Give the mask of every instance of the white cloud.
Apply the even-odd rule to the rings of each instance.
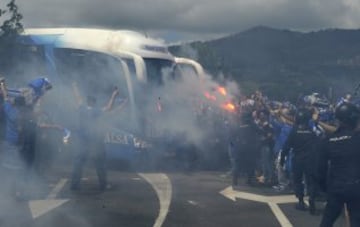
[[[24,24],[29,27],[56,26],[88,26],[97,27],[128,28],[153,32],[160,34],[172,31],[183,33],[182,37],[199,37],[199,38],[228,33],[235,33],[257,25],[265,25],[274,27],[307,30],[333,27],[356,28],[360,26],[360,4],[358,0],[228,0],[224,1],[212,0],[106,0],[99,1],[93,0],[64,0],[60,1],[50,0],[16,0],[24,17]]]

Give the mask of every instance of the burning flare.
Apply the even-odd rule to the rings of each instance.
[[[210,100],[215,101],[217,100],[215,96],[210,94],[209,92],[205,92],[204,94],[206,98]]]
[[[223,104],[221,107],[226,110],[230,112],[234,112],[235,110],[236,109],[234,104],[230,102],[226,102],[228,103]]]
[[[220,86],[217,88],[217,91],[224,96],[228,95],[227,94],[227,92],[225,88]]]
[[[223,99],[224,101],[226,100],[228,94],[226,88],[221,86],[219,86],[211,90],[216,94],[211,94],[210,92],[206,91],[204,92],[204,96],[209,100],[211,101],[218,102],[220,108],[230,112],[235,112],[236,110],[236,106],[231,102],[230,101],[223,102]],[[218,96],[218,93],[222,95],[220,96],[219,94]],[[224,97],[225,95],[225,100],[224,99],[223,95]]]

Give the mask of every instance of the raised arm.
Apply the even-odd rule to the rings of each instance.
[[[337,127],[326,123],[321,121],[316,122],[328,133],[334,133],[337,129]]]
[[[325,133],[332,133],[336,131],[337,129],[337,127],[321,121],[319,119],[319,111],[316,109],[315,109],[313,114],[312,119],[321,127],[327,132]]]
[[[102,108],[104,109],[101,110],[106,111],[110,111],[112,109],[114,102],[114,101],[116,97],[119,93],[119,91],[117,87],[116,86],[106,106]]]

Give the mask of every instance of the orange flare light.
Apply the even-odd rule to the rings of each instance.
[[[218,92],[224,96],[228,95],[227,94],[227,92],[225,88],[220,86],[220,87],[217,88]]]
[[[228,111],[233,112],[235,111],[235,105],[229,102],[227,103],[222,105],[222,108]]]

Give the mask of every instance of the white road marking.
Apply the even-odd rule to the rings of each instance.
[[[47,197],[47,199],[55,199],[60,191],[61,191],[63,187],[64,187],[68,180],[66,178],[62,178],[56,185],[52,190]]]
[[[266,203],[272,202],[273,203],[281,204],[286,203],[293,203],[298,201],[294,195],[273,196],[268,196],[260,195],[252,193],[234,190],[230,187],[232,186],[228,187],[219,193],[231,200],[236,201],[236,198],[239,198],[254,201]]]
[[[263,203],[267,203],[270,207],[275,216],[281,225],[281,227],[291,227],[293,226],[285,215],[281,210],[278,204],[290,203],[294,203],[298,201],[294,195],[272,196],[268,196],[260,195],[252,193],[244,192],[235,190],[230,186],[221,191],[220,194],[233,201],[236,201],[236,198],[259,202]]]
[[[156,193],[159,200],[160,205],[160,209],[159,214],[153,226],[154,227],[161,227],[163,224],[169,211],[169,209],[172,197],[172,187],[170,179],[168,178],[166,174],[151,174],[139,173],[139,175],[147,181],[154,189]]]
[[[63,178],[59,180],[59,181],[44,200],[33,200],[29,201],[28,205],[32,215],[33,219],[35,219],[45,214],[69,201],[68,199],[56,199],[56,198],[58,194],[62,189],[65,185],[67,181],[67,179]]]
[[[45,214],[58,207],[62,205],[68,201],[68,199],[60,200],[56,200],[50,199],[52,200],[35,200],[29,201],[29,206],[33,219],[35,219]]]
[[[270,202],[279,204],[294,203],[298,202],[298,199],[293,195],[283,195],[281,196],[267,196],[267,201]]]
[[[293,227],[293,226],[277,204],[275,203],[269,202],[268,204],[282,227]]]

